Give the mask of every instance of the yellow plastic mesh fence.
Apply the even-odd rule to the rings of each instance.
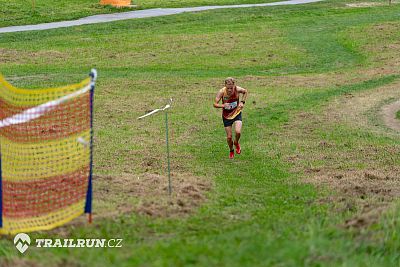
[[[92,122],[94,83],[97,75],[95,70],[91,71],[90,77],[80,83],[57,88],[35,89],[23,89],[14,87],[0,75],[0,228],[0,234],[11,234],[41,230],[47,230],[61,225],[84,213],[91,213],[92,193]]]

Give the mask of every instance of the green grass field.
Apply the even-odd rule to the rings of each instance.
[[[140,9],[159,8],[182,7],[186,7],[208,5],[220,5],[235,4],[256,3],[273,2],[277,0],[178,0],[133,0],[131,4],[137,7],[127,8],[117,8],[109,6],[100,6],[100,0],[81,0],[61,1],[39,0],[41,1],[31,0],[22,0],[16,1],[0,0],[0,27],[33,24],[76,19],[87,16],[101,14],[129,11]]]
[[[95,98],[95,176],[107,175],[114,178],[110,182],[111,189],[121,176],[133,179],[146,173],[155,174],[166,177],[163,116],[156,116],[143,121],[135,120],[149,109],[163,105],[170,96],[175,100],[170,114],[172,170],[178,176],[197,177],[213,184],[203,204],[184,216],[148,216],[132,212],[95,220],[93,225],[78,225],[67,227],[64,231],[33,233],[32,238],[49,237],[88,238],[124,238],[123,247],[119,249],[31,249],[23,256],[13,246],[11,237],[0,239],[0,266],[362,266],[396,266],[400,265],[399,208],[400,141],[399,133],[386,128],[378,114],[384,104],[400,97],[399,39],[400,35],[399,3],[388,7],[385,1],[364,1],[373,5],[365,7],[346,6],[350,1],[335,0],[301,6],[254,8],[222,10],[43,31],[0,35],[0,71],[16,86],[33,88],[79,82],[92,67],[98,68],[99,78]],[[227,76],[236,77],[240,86],[250,89],[250,96],[245,106],[241,156],[229,161],[220,113],[211,106],[216,93]],[[110,191],[106,204],[94,196],[95,211],[105,205],[120,207],[140,205],[136,196]],[[183,5],[211,3],[207,1],[185,1]],[[59,14],[53,20],[83,13]],[[173,0],[164,5],[176,5]]]

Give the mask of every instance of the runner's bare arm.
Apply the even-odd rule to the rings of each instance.
[[[244,104],[245,100],[246,101],[248,94],[248,90],[240,87],[237,87],[237,90],[239,94],[242,94],[242,98],[238,106],[240,107],[238,108],[243,108]]]
[[[216,108],[224,108],[224,104],[219,104],[219,102],[220,102],[223,95],[223,91],[222,89],[217,93],[213,106]]]
[[[248,94],[248,90],[244,88],[240,87],[237,87],[238,93],[241,94],[242,94],[242,98],[241,101],[246,101]]]

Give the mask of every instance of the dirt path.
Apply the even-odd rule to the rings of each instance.
[[[399,131],[400,131],[400,120],[396,118],[396,114],[400,109],[400,100],[397,101],[391,104],[384,106],[381,113],[385,124],[386,124],[386,126],[394,130]]]

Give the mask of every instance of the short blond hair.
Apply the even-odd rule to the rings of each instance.
[[[229,77],[225,79],[225,85],[229,83],[231,84],[235,84],[235,79],[231,77]]]

